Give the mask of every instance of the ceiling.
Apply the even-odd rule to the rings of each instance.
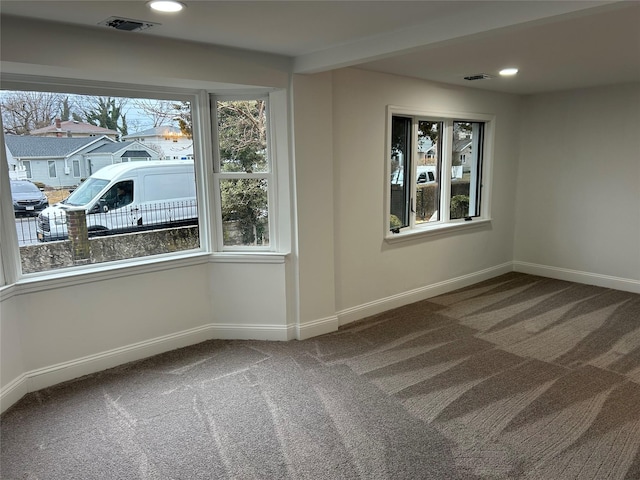
[[[145,35],[166,37],[265,52],[291,57],[294,71],[298,73],[311,73],[349,66],[501,92],[528,94],[627,82],[640,81],[640,1],[452,1],[402,1],[396,0],[358,1],[207,1],[182,0],[188,7],[179,14],[161,14],[151,11],[145,1],[106,1],[102,0],[62,1],[2,0],[0,6],[3,22],[11,20],[12,15],[107,29],[98,24],[113,16],[159,24],[139,32],[119,32],[124,35]],[[509,65],[521,70],[515,77],[504,78],[497,76],[498,70]],[[495,78],[471,82],[463,79],[466,75],[485,73]]]

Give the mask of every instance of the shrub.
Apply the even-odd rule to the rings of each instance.
[[[464,217],[468,214],[469,204],[469,197],[466,195],[456,195],[451,198],[450,209],[450,218],[455,219]]]

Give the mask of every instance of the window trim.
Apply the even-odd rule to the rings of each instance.
[[[253,94],[227,94],[223,95],[212,93],[209,96],[211,104],[210,110],[211,114],[212,132],[217,133],[218,120],[217,115],[217,101],[241,101],[262,100],[266,102],[267,133],[267,170],[263,172],[248,173],[242,172],[221,172],[220,148],[217,134],[212,139],[213,179],[214,197],[217,202],[221,202],[221,190],[220,185],[223,180],[241,179],[265,179],[268,185],[267,192],[268,225],[269,233],[269,245],[263,246],[237,245],[224,245],[223,225],[221,208],[215,208],[215,251],[229,253],[252,252],[259,253],[279,251],[278,232],[276,219],[273,214],[277,204],[276,193],[277,189],[276,180],[277,176],[275,171],[277,162],[274,157],[275,133],[273,111],[271,104],[271,97],[268,92],[257,92]]]
[[[49,178],[57,178],[57,164],[56,160],[48,160],[47,162]],[[54,175],[51,175],[52,171],[52,166]]]
[[[81,178],[81,169],[80,160],[72,160],[72,170],[73,178]],[[76,164],[77,166],[77,176],[76,173]]]
[[[492,173],[496,115],[480,113],[452,111],[432,111],[394,105],[387,105],[386,119],[384,161],[384,191],[383,238],[389,245],[417,238],[456,234],[465,231],[489,227],[491,222]],[[482,192],[479,216],[473,218],[469,221],[458,219],[415,225],[412,218],[408,227],[401,229],[399,233],[392,233],[389,228],[389,217],[391,209],[391,189],[389,180],[392,174],[389,156],[391,149],[391,129],[393,116],[408,116],[433,121],[459,121],[480,122],[484,123],[483,143],[482,147],[483,157],[481,164],[481,186]],[[447,128],[443,128],[443,149],[451,150],[452,144],[451,132],[447,132]],[[446,155],[444,159],[439,159],[443,172],[451,168],[451,160],[450,155]],[[449,208],[449,195],[440,194],[443,201],[439,207],[444,210]],[[412,143],[412,153],[417,147],[417,140],[414,136]],[[415,176],[416,164],[412,159],[411,167]],[[443,185],[443,189],[447,189],[447,185]]]
[[[88,274],[100,277],[107,271],[129,268],[154,268],[153,265],[171,260],[189,259],[194,256],[209,255],[213,254],[208,233],[210,229],[210,193],[206,159],[201,153],[206,151],[208,122],[208,115],[203,115],[201,104],[208,96],[209,92],[202,90],[194,90],[175,88],[160,88],[148,85],[133,85],[25,75],[1,75],[4,90],[31,91],[44,91],[85,95],[106,95],[137,98],[142,97],[163,100],[183,100],[191,103],[193,120],[194,138],[198,137],[194,144],[194,156],[203,160],[194,162],[196,177],[199,220],[200,248],[171,253],[133,258],[83,266],[75,266],[40,272],[22,273],[19,248],[16,236],[16,246],[11,245],[16,235],[15,228],[1,229],[8,232],[2,236],[2,256],[6,259],[12,257],[11,265],[3,262],[5,285],[19,284],[25,281],[48,282],[56,279],[69,278],[83,278]],[[7,166],[6,161],[1,163],[0,168],[4,176]],[[6,234],[12,242],[6,241]]]
[[[24,167],[27,179],[31,179],[32,177],[32,172],[31,167],[32,169],[31,160],[21,160],[22,166]]]

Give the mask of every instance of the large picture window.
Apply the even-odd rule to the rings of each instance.
[[[2,165],[10,172],[17,172],[15,165],[27,165],[26,176],[38,195],[13,199],[22,274],[37,274],[61,269],[198,250],[200,245],[196,170],[193,159],[193,119],[190,96],[173,98],[121,97],[95,95],[14,90],[0,92],[0,100],[8,165]],[[152,135],[163,126],[183,133],[189,160],[172,161],[158,145],[162,134]],[[136,132],[146,132],[150,141],[144,144],[134,139]]]
[[[487,134],[491,123],[490,117],[479,116],[444,117],[389,108],[388,171],[389,176],[388,193],[388,236],[404,233],[436,230],[458,224],[488,217],[488,207],[484,204],[487,194],[485,186]]]

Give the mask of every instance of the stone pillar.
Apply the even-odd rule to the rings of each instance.
[[[88,237],[88,233],[86,219],[86,215],[84,209],[77,209],[75,210],[69,210],[66,212],[68,236],[72,246],[73,259],[75,265],[82,265],[90,263],[90,245]]]

